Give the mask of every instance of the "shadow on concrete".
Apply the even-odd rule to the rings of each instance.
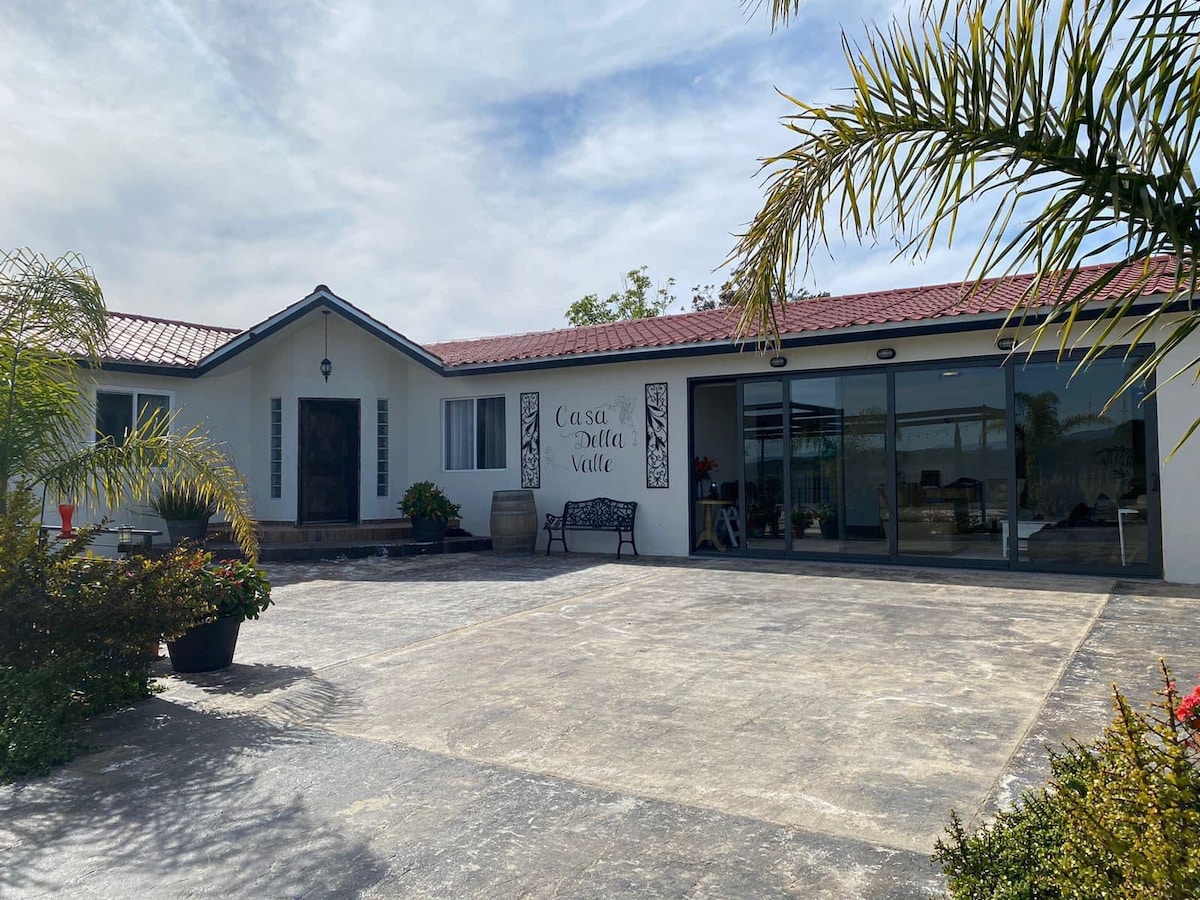
[[[263,664],[248,665],[236,663],[225,669],[207,673],[169,673],[172,677],[200,688],[206,693],[230,694],[248,697],[255,697],[288,688],[300,682],[315,680],[314,672],[310,667]]]
[[[251,711],[290,725],[310,725],[334,729],[342,720],[353,720],[361,710],[362,702],[319,676],[311,667],[265,664],[235,664],[226,669],[210,673],[171,673],[164,670],[160,674],[190,686],[191,690],[186,696],[202,699],[204,705],[218,708],[233,706],[235,712]]]
[[[1119,580],[1112,591],[1116,594],[1140,597],[1154,597],[1188,599],[1200,599],[1200,585],[1190,585],[1157,581],[1127,580]]]
[[[253,716],[219,714],[154,698],[97,723],[88,738],[110,746],[105,752],[85,756],[45,779],[5,788],[0,795],[0,895],[43,893],[54,896],[85,888],[90,896],[122,896],[149,882],[171,894],[171,885],[203,893],[208,885],[218,896],[353,896],[382,880],[387,865],[373,856],[365,844],[325,825],[306,809],[302,784],[285,793],[257,783],[264,761],[253,759],[267,753],[288,754],[287,744],[310,744],[313,739]]]

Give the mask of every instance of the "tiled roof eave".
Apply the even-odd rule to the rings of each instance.
[[[642,360],[660,357],[699,355],[718,355],[733,352],[758,352],[758,338],[751,337],[744,339],[726,339],[663,344],[654,346],[637,346],[601,351],[588,351],[455,364],[445,364],[448,375],[483,374],[494,371],[524,368],[566,366]],[[899,336],[904,332],[927,332],[937,323],[939,331],[969,331],[1001,327],[1008,313],[982,313],[942,315],[919,320],[900,320],[785,333],[781,338],[782,347],[849,342],[856,340]]]

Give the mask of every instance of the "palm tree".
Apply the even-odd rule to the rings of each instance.
[[[1136,345],[1154,332],[1155,347],[1131,373],[1119,392],[1143,381],[1200,325],[1200,312],[1193,307],[1157,333],[1175,302],[1196,292],[1200,246],[1200,201],[1193,169],[1200,156],[1200,0],[1006,0],[930,0],[913,21],[873,29],[861,45],[842,35],[852,88],[845,102],[817,106],[789,97],[799,110],[785,122],[797,141],[791,149],[763,161],[768,174],[766,200],[731,254],[744,332],[779,336],[775,312],[798,268],[807,271],[814,252],[828,248],[828,233],[897,241],[899,256],[920,256],[942,240],[951,244],[958,218],[978,204],[991,212],[968,276],[975,280],[1031,269],[1037,273],[1010,317],[1019,323],[1047,297],[1055,301],[1049,318],[1029,333],[1028,348],[1045,340],[1064,353],[1082,337],[1092,338],[1081,367],[1115,344]],[[1130,316],[1132,304],[1164,277],[1169,288],[1149,315]],[[773,25],[785,25],[801,10],[801,0],[770,0]],[[1101,297],[1107,312],[1084,326],[1077,317],[1083,307]],[[1082,263],[1116,258],[1117,266],[1080,273]],[[1200,364],[1196,358],[1161,382]],[[755,8],[764,0],[742,0]]]
[[[147,502],[156,491],[168,486],[186,486],[203,500],[211,500],[228,520],[237,541],[250,559],[257,557],[257,542],[246,482],[225,451],[199,428],[177,429],[174,415],[151,414],[118,441],[106,436],[93,440],[94,427],[88,402],[92,373],[100,366],[107,339],[107,313],[99,284],[81,257],[71,253],[53,260],[23,248],[0,257],[0,510],[4,509],[10,486],[50,491],[60,496],[94,500],[110,509],[126,502]]]

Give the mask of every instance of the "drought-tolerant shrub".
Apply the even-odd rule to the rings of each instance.
[[[142,557],[119,560],[80,557],[90,535],[85,531],[72,541],[44,542],[31,522],[34,509],[31,499],[21,491],[9,494],[7,510],[0,514],[0,780],[39,773],[69,758],[77,748],[75,732],[83,717],[148,696],[153,659],[149,647],[161,637],[175,637],[214,611],[190,571],[186,554],[170,554],[157,561]]]
[[[1164,662],[1162,666],[1163,687],[1147,713],[1133,711],[1125,697],[1114,688],[1114,718],[1100,738],[1090,745],[1074,744],[1051,756],[1051,779],[1047,788],[1025,793],[1014,806],[971,834],[953,813],[947,838],[938,840],[934,856],[947,876],[952,898],[1023,900],[1046,898],[1104,898],[1171,900],[1200,897],[1200,687],[1182,699]]]

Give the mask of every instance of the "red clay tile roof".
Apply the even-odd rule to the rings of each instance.
[[[110,312],[108,326],[108,347],[102,355],[103,361],[182,366],[195,366],[205,357],[241,333],[240,329],[232,329],[115,312]]]
[[[737,311],[715,310],[541,332],[427,344],[424,348],[451,367],[559,357],[598,352],[615,352],[713,342],[727,342],[737,340]],[[980,290],[968,298],[969,282],[896,289],[834,297],[816,298],[790,303],[779,313],[779,332],[785,337],[803,333],[932,320],[958,316],[1005,313],[1012,309],[1034,277],[1030,274],[986,280]],[[1168,292],[1173,280],[1165,273],[1149,283],[1145,295]],[[1133,281],[1138,273],[1133,268],[1116,279],[1101,300]],[[1081,267],[1080,273],[1103,271],[1108,265]]]
[[[721,309],[592,326],[428,344],[423,347],[450,367],[565,357],[582,354],[627,351],[737,341],[737,311]],[[782,337],[807,333],[916,322],[961,316],[1007,313],[1032,281],[1032,274],[986,280],[979,291],[968,298],[968,284],[960,283],[915,287],[797,301],[780,310],[779,326]],[[130,314],[109,313],[109,343],[104,361],[192,367],[243,332],[239,330]],[[1167,293],[1173,285],[1165,266],[1164,273],[1149,283],[1144,295]],[[1137,273],[1132,268],[1112,282],[1108,296],[1133,281]],[[1109,266],[1099,265],[1080,269],[1084,273],[1103,271]]]

